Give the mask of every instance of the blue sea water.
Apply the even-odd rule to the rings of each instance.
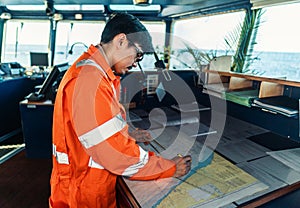
[[[250,65],[249,70],[256,74],[267,77],[281,77],[287,79],[287,80],[300,81],[300,53],[292,53],[270,52],[261,52],[256,55],[257,57],[258,55],[258,60],[254,62]]]

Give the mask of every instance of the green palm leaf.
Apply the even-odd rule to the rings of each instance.
[[[257,44],[256,41],[257,31],[261,23],[261,18],[263,13],[261,9],[255,10],[247,10],[245,18],[243,23],[239,24],[232,32],[225,37],[225,43],[230,50],[237,49],[235,55],[233,56],[233,60],[232,71],[239,72],[247,71],[250,65],[253,61],[257,60],[257,57],[253,57],[254,46]]]

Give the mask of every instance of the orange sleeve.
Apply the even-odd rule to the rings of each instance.
[[[111,82],[92,67],[86,67],[79,77],[74,90],[73,107],[74,122],[75,130],[79,138],[83,135],[88,134],[87,139],[81,142],[86,151],[92,158],[95,162],[102,166],[107,170],[115,174],[125,176],[137,180],[148,180],[169,177],[174,175],[176,168],[175,164],[171,161],[147,152],[137,145],[135,140],[128,135],[128,127],[124,120],[119,122],[124,124],[120,130],[112,135],[109,134],[111,130],[108,124],[110,120],[122,120],[117,116],[120,112],[119,103],[117,99],[114,95]],[[112,129],[119,125],[112,124]],[[106,139],[105,135],[109,135]]]

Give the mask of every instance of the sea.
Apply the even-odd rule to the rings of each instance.
[[[250,66],[246,69],[247,73],[260,76],[267,77],[276,77],[293,81],[300,81],[300,53],[282,52],[256,52],[253,60]],[[16,62],[20,63],[23,67],[31,67],[30,60],[30,52],[48,52],[48,47],[45,45],[19,45],[16,49],[16,45],[7,45],[3,53],[2,62]],[[69,54],[70,47],[68,48],[65,46],[56,46],[55,53],[54,61],[54,65],[69,62],[67,63],[71,64],[86,50],[85,46],[79,44],[73,47],[72,54]],[[141,63],[143,69],[153,69],[155,60],[153,56],[149,57],[145,56],[144,60]],[[180,70],[186,68],[192,68],[187,66],[191,65],[191,63],[182,64],[182,61],[176,63],[174,58],[173,65],[169,68],[175,70]],[[187,58],[181,57],[181,60],[190,60]],[[172,56],[171,58],[171,64],[172,62]]]
[[[252,64],[250,65],[248,70],[253,74],[254,74],[266,77],[277,77],[293,81],[300,81],[300,53],[282,52],[258,52],[255,56],[258,60],[254,60]]]

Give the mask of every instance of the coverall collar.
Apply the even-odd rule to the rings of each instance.
[[[94,61],[103,68],[110,80],[112,80],[112,81],[116,79],[116,77],[113,72],[106,59],[104,56],[96,46],[92,45],[91,45],[88,50],[87,52]]]

